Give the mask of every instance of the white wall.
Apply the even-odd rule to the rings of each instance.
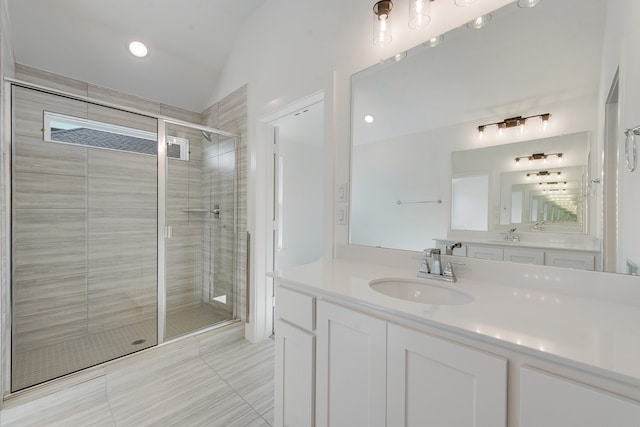
[[[280,138],[279,143],[279,153],[282,165],[282,203],[280,215],[282,223],[278,231],[281,235],[281,245],[278,249],[277,258],[277,268],[280,269],[312,262],[322,257],[322,243],[323,239],[322,228],[323,219],[322,174],[322,146],[307,145],[304,141]]]

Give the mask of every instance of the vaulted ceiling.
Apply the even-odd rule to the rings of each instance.
[[[267,0],[54,0],[8,0],[10,22],[16,60],[19,63],[106,87],[117,89],[153,100],[199,112],[204,110],[235,41],[248,17]],[[146,58],[137,58],[129,53],[128,44],[135,39],[144,42],[150,51]]]

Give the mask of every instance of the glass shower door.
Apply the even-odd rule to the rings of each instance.
[[[167,123],[165,128],[167,143],[166,218],[168,229],[165,241],[165,304],[166,308],[165,327],[165,339],[169,339],[235,318],[236,237],[235,232],[235,139],[179,124]]]
[[[15,391],[155,345],[157,341],[157,119],[17,86],[12,87],[12,367],[11,390]]]

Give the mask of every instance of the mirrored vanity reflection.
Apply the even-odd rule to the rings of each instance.
[[[640,274],[640,227],[635,219],[640,211],[640,197],[632,191],[640,187],[640,173],[627,168],[625,152],[636,148],[625,142],[624,131],[640,123],[640,107],[626,91],[633,89],[619,52],[631,52],[635,48],[624,44],[617,28],[607,25],[608,13],[625,15],[624,7],[635,8],[632,2],[557,0],[540,2],[535,8],[521,8],[514,2],[492,13],[493,19],[480,31],[463,26],[447,33],[435,47],[428,42],[410,49],[400,62],[392,58],[352,76],[352,148],[350,226],[350,244],[412,250],[441,246],[443,252],[450,243],[463,242],[454,255],[632,274]]]

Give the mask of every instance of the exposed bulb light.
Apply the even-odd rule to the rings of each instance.
[[[518,4],[517,2],[518,7],[523,8],[530,8],[534,7],[539,4],[542,0],[518,0]],[[456,0],[456,5],[457,3],[458,0]]]
[[[394,59],[396,62],[400,62],[401,61],[407,57],[407,52],[405,51],[403,52],[397,53],[394,57]]]
[[[370,114],[366,114],[364,117],[364,121],[369,124],[374,123],[375,119],[375,117],[374,116]]]
[[[460,7],[464,7],[469,5],[475,2],[477,0],[455,0],[455,5]]]
[[[550,120],[551,114],[549,113],[540,114],[524,117],[518,116],[507,118],[499,122],[485,124],[478,126],[478,130],[483,129],[483,130],[488,126],[496,125],[498,127],[498,131],[499,137],[503,135],[505,129],[508,129],[516,127],[520,128],[520,133],[523,134],[525,133],[525,125],[528,119],[538,117],[542,118],[543,126]]]
[[[410,0],[409,9],[409,19],[408,24],[409,28],[414,29],[420,29],[428,25],[431,20],[430,8],[430,4],[432,0]]]
[[[130,53],[137,57],[142,58],[148,55],[148,50],[145,44],[141,42],[138,41],[134,41],[129,44],[129,49]]]
[[[491,14],[487,14],[481,16],[466,24],[467,27],[471,29],[480,29],[482,28],[491,20],[492,16]]]
[[[479,140],[483,140],[484,136],[485,126],[478,126]]]
[[[541,115],[542,123],[542,130],[545,131],[548,129],[549,124],[549,120],[551,115],[547,113],[548,114],[545,114]]]
[[[439,36],[433,38],[429,40],[426,44],[430,47],[435,47],[441,43],[443,41],[444,37],[443,35],[439,35]]]
[[[390,13],[393,7],[392,1],[388,0],[382,0],[375,3],[373,8],[374,16],[374,32],[373,41],[375,45],[383,46],[388,44],[392,41]]]

